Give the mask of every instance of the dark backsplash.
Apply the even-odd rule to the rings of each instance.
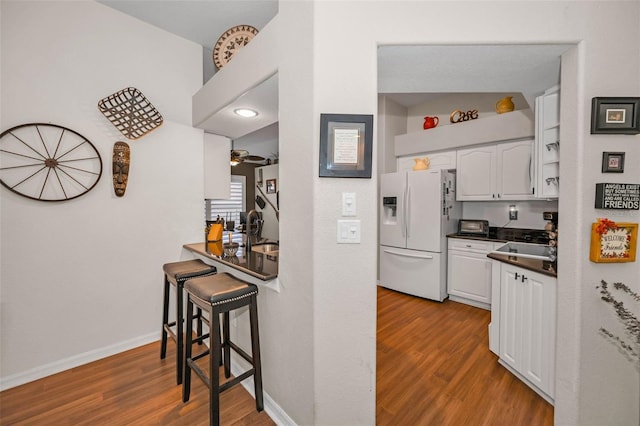
[[[543,230],[519,228],[508,228],[490,227],[489,232],[489,238],[494,239],[541,244],[548,244],[549,240],[547,232]]]

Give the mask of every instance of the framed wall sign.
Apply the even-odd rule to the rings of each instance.
[[[598,209],[623,210],[640,210],[640,184],[612,183],[597,183],[595,193],[595,203],[594,207]]]
[[[590,258],[591,262],[604,263],[634,262],[636,257],[638,226],[638,223],[617,223],[604,218],[592,224],[591,233]]]
[[[629,134],[631,135],[640,133],[640,98],[634,97],[593,97],[592,101],[591,134]]]
[[[602,173],[623,173],[624,169],[625,152],[603,152],[602,165]]]
[[[320,129],[320,144],[319,177],[371,178],[372,162],[373,115],[325,114],[321,114]]]

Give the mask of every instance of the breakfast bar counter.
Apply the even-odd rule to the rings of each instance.
[[[183,248],[203,258],[205,262],[215,265],[220,272],[228,272],[235,275],[239,278],[252,282],[259,285],[265,285],[279,292],[278,275],[278,252],[263,253],[255,251],[247,253],[243,252],[243,246],[239,249],[235,256],[222,256],[214,243],[205,244],[204,242],[196,243],[184,244]]]

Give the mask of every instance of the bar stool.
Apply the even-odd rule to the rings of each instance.
[[[187,313],[184,378],[183,383],[183,402],[189,401],[192,370],[200,377],[209,389],[210,411],[210,425],[219,425],[220,393],[228,389],[253,375],[256,406],[258,412],[264,409],[258,323],[257,302],[258,286],[238,279],[226,272],[211,276],[194,278],[185,282],[184,287],[187,294]],[[251,337],[251,356],[230,340],[229,323],[229,312],[245,306],[249,307]],[[219,371],[221,352],[224,351],[223,361],[225,378],[229,378],[231,374],[230,357],[231,348],[251,364],[251,368],[234,378],[220,384]],[[207,313],[209,334],[199,335],[194,339],[192,333],[194,304]],[[204,341],[207,337],[210,348],[192,357],[193,343]],[[209,355],[209,374],[196,364],[197,360]],[[222,330],[222,339],[220,335],[220,314],[223,315]]]
[[[167,338],[169,335],[176,343],[176,372],[177,384],[181,384],[183,376],[183,360],[184,348],[183,343],[184,339],[183,330],[184,317],[183,312],[183,290],[184,282],[191,278],[216,274],[217,270],[214,266],[208,265],[200,259],[168,263],[163,265],[164,277],[164,291],[162,333],[160,359],[166,358]],[[169,323],[170,284],[176,287],[176,320]],[[195,318],[198,322],[197,332],[202,334],[202,326],[201,311],[199,309]],[[175,332],[171,329],[175,326]]]

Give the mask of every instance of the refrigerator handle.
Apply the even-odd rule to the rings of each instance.
[[[402,237],[406,239],[406,206],[407,190],[407,186],[405,185],[403,189],[401,204],[402,213],[401,218],[402,222],[401,225]]]
[[[407,197],[406,195],[405,212],[406,228],[407,238],[410,238],[411,224],[410,207],[411,209],[411,189],[408,185],[406,191]]]

